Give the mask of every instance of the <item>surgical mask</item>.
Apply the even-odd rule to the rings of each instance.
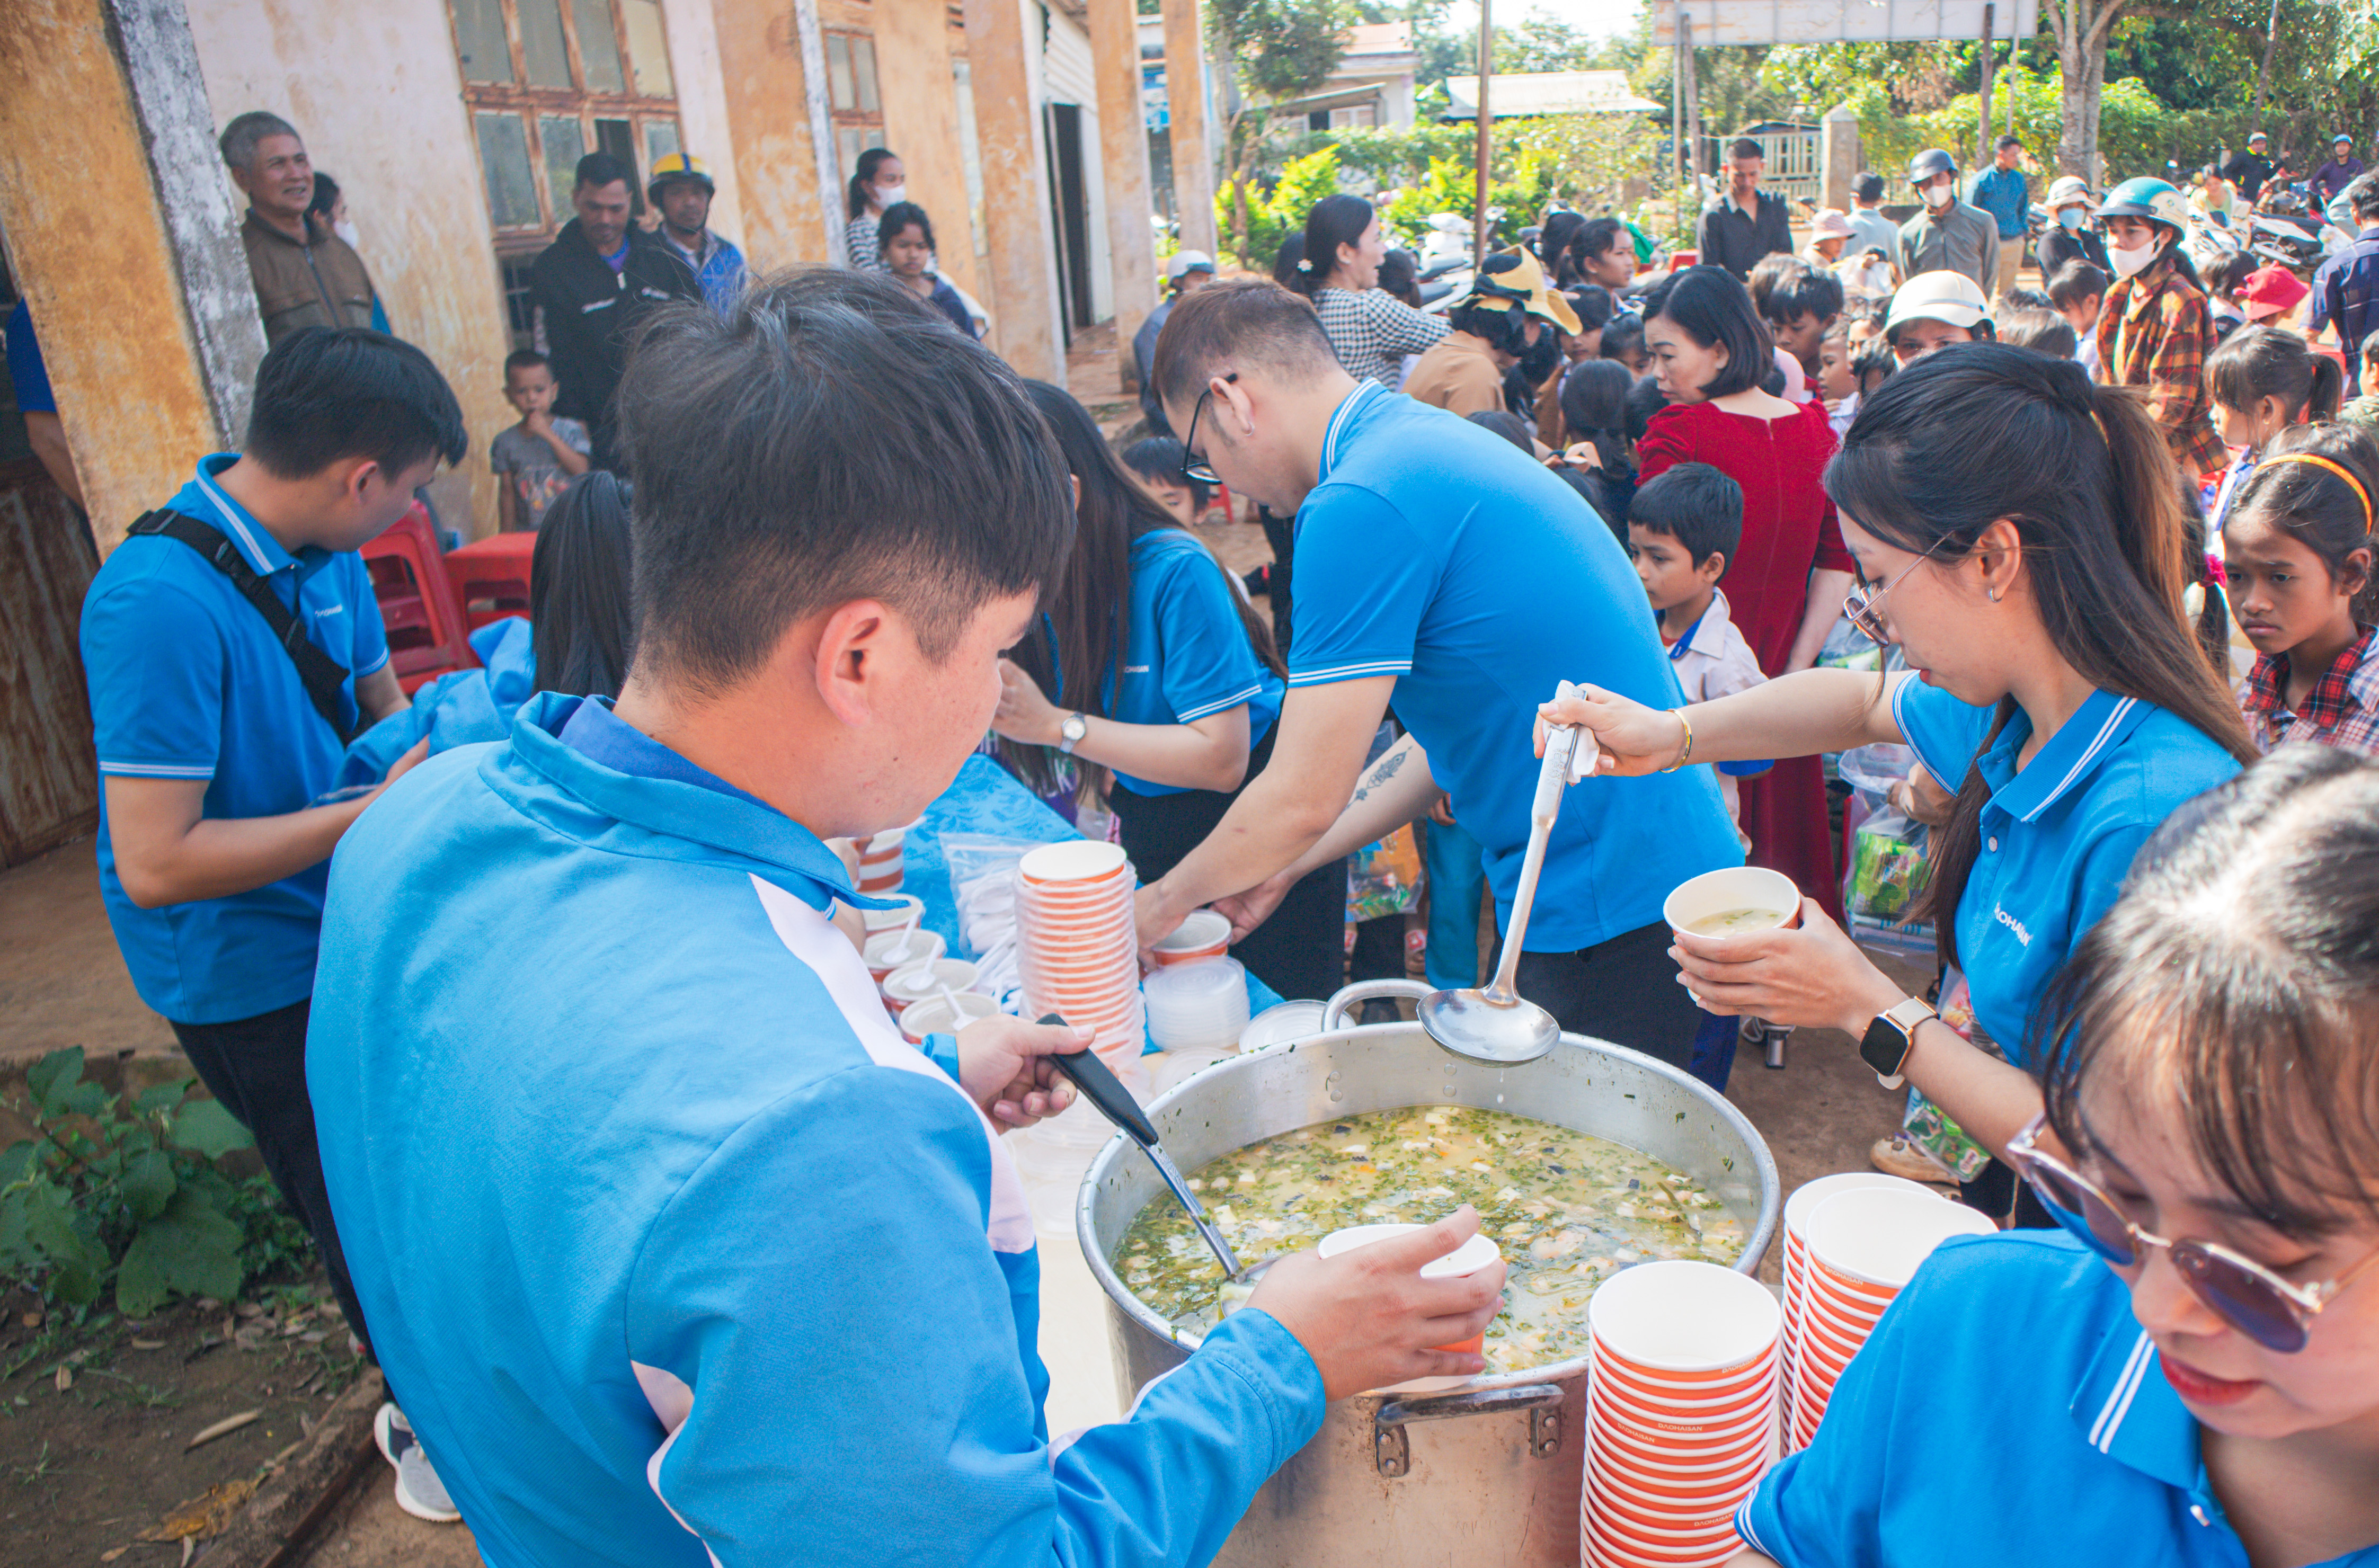
[[[1953,199],[1953,190],[1950,185],[1934,185],[1924,187],[1922,194],[1925,201],[1928,206],[1937,209],[1948,205]]]
[[[2163,247],[2160,242],[2153,240],[2133,249],[2109,246],[2108,254],[2118,279],[2128,279],[2142,271],[2156,260]]]
[[[906,196],[905,183],[876,187],[876,199],[881,208],[887,209],[904,200]]]
[[[2058,215],[2058,221],[2061,226],[2070,232],[2079,232],[2083,225],[2083,214],[2080,208],[2068,208],[2060,211]]]
[[[336,236],[352,248],[359,245],[359,234],[356,227],[348,221],[341,220],[332,223],[332,231]]]

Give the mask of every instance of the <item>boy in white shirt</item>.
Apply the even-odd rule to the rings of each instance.
[[[1743,635],[1732,623],[1725,597],[1717,585],[1741,542],[1744,504],[1740,485],[1714,465],[1688,463],[1672,467],[1636,488],[1628,509],[1628,549],[1658,621],[1658,628],[1687,704],[1705,702],[1748,689],[1767,680]],[[1737,1019],[1704,1014],[1687,1071],[1723,1092],[1741,1030]],[[1746,850],[1750,840],[1740,831],[1737,778],[1767,772],[1773,761],[1739,761],[1714,766],[1727,808]]]

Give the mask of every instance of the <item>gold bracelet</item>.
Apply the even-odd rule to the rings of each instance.
[[[1694,745],[1694,733],[1683,707],[1668,709],[1671,715],[1678,718],[1684,732],[1683,745],[1675,760],[1661,771],[1665,773],[1673,773],[1687,764]]]

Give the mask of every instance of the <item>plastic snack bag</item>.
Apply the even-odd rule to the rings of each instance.
[[[1974,1180],[1990,1162],[1992,1152],[1963,1132],[1957,1123],[1911,1086],[1902,1128],[1907,1140],[1940,1164],[1962,1183]],[[1976,1024],[1964,975],[1952,969],[1942,986],[1938,1017],[1972,1043],[1994,1055],[2002,1055],[1996,1043]]]

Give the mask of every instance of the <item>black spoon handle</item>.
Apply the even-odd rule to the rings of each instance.
[[[1096,1108],[1143,1149],[1153,1149],[1158,1142],[1158,1133],[1129,1090],[1093,1052],[1086,1048],[1077,1053],[1055,1054],[1046,1059],[1079,1088]],[[1038,1020],[1045,1025],[1063,1026],[1067,1020],[1054,1013]]]

